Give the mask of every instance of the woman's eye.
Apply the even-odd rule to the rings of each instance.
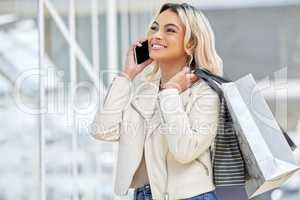
[[[175,32],[175,30],[171,29],[167,29],[167,32]]]
[[[175,33],[176,31],[175,30],[171,28],[167,28],[166,31],[167,32],[171,32]],[[149,28],[151,29],[149,30],[153,30],[154,31],[158,29],[158,28],[154,26]]]

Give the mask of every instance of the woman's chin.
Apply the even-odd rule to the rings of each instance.
[[[155,61],[161,61],[166,59],[164,56],[156,54],[150,54],[149,57]]]

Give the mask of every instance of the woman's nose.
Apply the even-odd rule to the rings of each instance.
[[[153,39],[162,39],[163,38],[162,34],[163,33],[159,30],[155,32],[152,36]]]

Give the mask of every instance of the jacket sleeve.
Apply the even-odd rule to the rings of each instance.
[[[118,141],[120,134],[120,127],[122,122],[122,118],[123,112],[127,105],[130,103],[131,99],[132,80],[130,80],[123,76],[116,76],[110,85],[105,97],[104,101],[102,108],[100,105],[98,110],[90,127],[89,132],[95,139],[107,141]]]
[[[198,157],[208,149],[214,140],[217,130],[220,101],[216,93],[210,88],[205,89],[199,94],[197,94],[190,111],[189,116],[184,110],[181,98],[177,89],[173,88],[161,90],[158,96],[159,103],[162,116],[163,124],[166,128],[165,137],[170,151],[174,156],[176,160],[182,163],[189,163]]]

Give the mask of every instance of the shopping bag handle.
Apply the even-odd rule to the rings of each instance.
[[[214,75],[210,72],[202,67],[201,67],[194,69],[194,74],[196,74],[196,76],[200,78],[206,82],[210,88],[212,88],[218,95],[220,99],[220,101],[222,100],[224,96],[223,92],[220,87],[219,85],[221,85],[225,79],[216,75]]]
[[[208,84],[208,86],[214,90],[218,95],[220,99],[220,103],[223,100],[224,96],[223,92],[220,86],[223,83],[228,83],[233,81],[224,78],[220,76],[214,74],[205,68],[200,66],[195,69],[194,68],[194,73]],[[292,151],[294,151],[297,147],[296,145],[292,140],[284,129],[278,124],[282,132]]]
[[[293,152],[297,147],[297,146],[289,136],[285,130],[279,125],[280,128],[283,134],[291,149]]]
[[[225,83],[232,82],[232,81],[221,76],[216,75],[212,73],[207,69],[203,67],[199,66],[201,67],[196,68],[195,71],[196,72],[201,74],[198,75],[202,76],[200,75],[205,74],[204,76],[206,75],[210,77],[213,80],[220,84]]]

